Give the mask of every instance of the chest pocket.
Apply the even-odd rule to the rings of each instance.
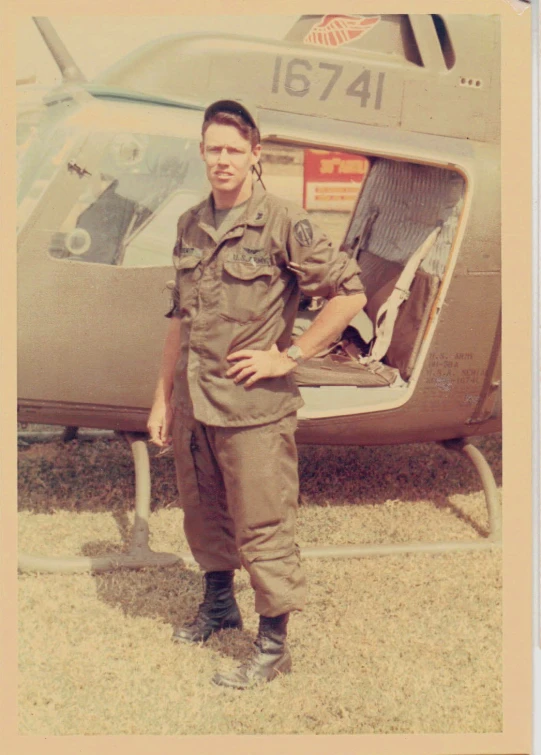
[[[223,318],[236,322],[243,323],[261,320],[265,318],[268,309],[272,281],[275,274],[275,268],[268,260],[262,261],[247,255],[236,254],[225,258],[223,265],[223,284],[221,292],[219,313]]]
[[[196,283],[200,276],[199,267],[202,257],[200,250],[193,250],[193,252],[174,258],[174,264],[176,269],[177,283],[179,294],[179,310],[180,314],[185,314],[195,299],[196,293]]]

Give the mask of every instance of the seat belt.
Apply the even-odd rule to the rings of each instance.
[[[442,228],[440,223],[429,235],[409,259],[405,266],[388,298],[381,306],[378,311],[375,324],[375,339],[368,360],[380,361],[385,355],[390,345],[399,308],[404,301],[409,298],[411,285],[418,268],[434,244]]]

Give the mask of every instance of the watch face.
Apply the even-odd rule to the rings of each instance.
[[[303,356],[300,347],[296,346],[297,345],[293,345],[288,349],[287,354],[288,356],[296,361],[301,361]]]

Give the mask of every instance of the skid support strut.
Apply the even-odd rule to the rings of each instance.
[[[19,570],[25,572],[34,571],[60,573],[103,572],[121,568],[139,568],[153,566],[169,566],[181,560],[178,554],[151,551],[148,544],[151,491],[149,455],[143,435],[126,433],[125,437],[130,444],[135,466],[135,517],[130,548],[127,553],[111,553],[93,557],[47,557],[20,553],[18,562]]]
[[[150,502],[150,468],[147,447],[141,436],[125,434],[130,443],[135,464],[136,486],[135,519],[130,550],[124,554],[108,554],[98,557],[43,557],[21,553],[19,559],[19,570],[26,571],[69,573],[106,571],[121,568],[139,568],[149,566],[166,566],[181,561],[186,565],[194,565],[195,561],[191,553],[155,553],[148,547]],[[430,543],[422,542],[334,545],[326,545],[301,548],[302,558],[338,559],[357,558],[368,556],[410,553],[439,553],[490,550],[501,546],[502,526],[497,485],[489,465],[480,450],[464,439],[454,439],[441,443],[446,449],[461,453],[472,463],[479,475],[483,486],[488,517],[488,535],[480,539],[444,541]]]
[[[357,558],[365,556],[386,555],[409,553],[440,553],[488,550],[501,546],[502,525],[497,486],[490,466],[480,450],[465,439],[461,438],[442,442],[442,445],[449,450],[456,451],[462,454],[471,461],[480,477],[483,487],[487,509],[489,526],[487,536],[476,540],[437,542],[431,543],[421,542],[345,545],[320,546],[301,548],[302,558]]]

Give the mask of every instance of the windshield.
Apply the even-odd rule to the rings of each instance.
[[[135,132],[125,133],[95,132],[85,136],[57,132],[48,146],[34,162],[33,182],[27,180],[20,207],[20,223],[25,222],[47,187],[49,200],[43,204],[35,220],[36,230],[48,234],[48,253],[55,258],[113,265],[144,266],[165,266],[171,264],[171,255],[176,236],[176,223],[180,214],[203,198],[207,190],[204,168],[200,157],[198,140]]]
[[[17,216],[18,228],[22,227],[30,215],[61,165],[65,154],[72,150],[77,140],[83,138],[74,127],[60,126],[53,128],[48,124],[44,124],[40,129],[39,127],[29,134],[28,139],[19,146],[17,153],[17,201],[18,207]]]

